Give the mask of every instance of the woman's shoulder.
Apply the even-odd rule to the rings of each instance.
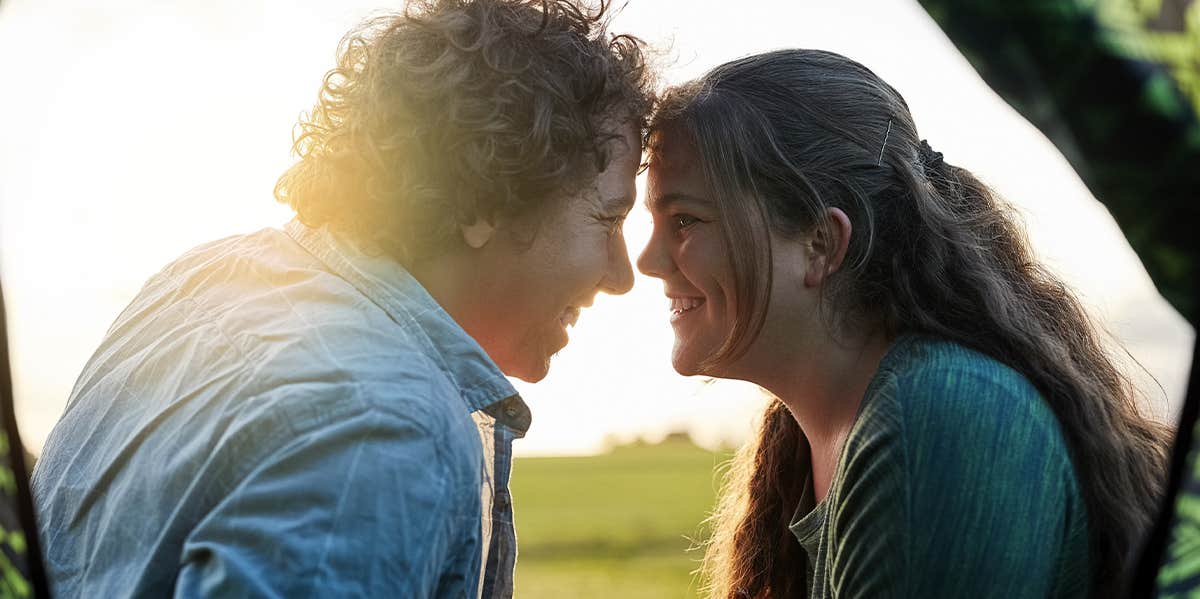
[[[890,444],[906,457],[910,467],[922,465],[940,467],[951,454],[970,461],[1023,460],[1034,459],[1063,472],[1071,470],[1069,452],[1059,423],[1048,403],[1024,375],[995,359],[961,344],[928,336],[907,335],[898,339],[882,362],[865,398],[856,429],[873,432],[872,437],[885,431]]]
[[[880,365],[879,373],[892,376],[911,387],[915,384],[938,387],[963,383],[987,386],[1000,386],[1015,394],[1034,396],[1041,396],[1025,376],[1011,367],[986,354],[955,341],[927,335],[907,334],[897,339]]]
[[[835,491],[839,504],[833,511],[838,531],[853,531],[856,524],[884,521],[891,523],[858,542],[843,533],[842,551],[868,546],[887,534],[894,535],[888,544],[905,562],[893,571],[903,572],[913,596],[958,596],[963,593],[947,591],[946,584],[994,588],[1017,581],[1010,574],[1028,573],[1031,585],[1056,580],[1052,569],[1064,559],[1086,560],[1086,517],[1070,456],[1056,417],[1035,387],[1020,373],[981,353],[952,342],[930,338],[901,338],[881,363],[847,443]],[[985,571],[962,566],[955,575],[941,567],[948,554],[961,564],[976,563]]]
[[[964,418],[968,421],[991,420],[988,424],[1002,426],[1024,422],[1057,425],[1057,420],[1039,391],[1022,373],[992,357],[954,341],[924,335],[906,335],[899,337],[883,360],[868,392],[868,400],[875,401],[877,395],[885,396],[907,424],[917,424],[914,419],[929,419],[946,426]]]
[[[935,338],[906,336],[897,342],[881,364],[847,442],[847,474],[886,457],[910,500],[918,503],[927,491],[931,513],[961,501],[977,507],[980,502],[998,505],[1013,499],[1015,495],[1042,496],[1050,502],[1077,502],[1078,492],[1071,455],[1058,420],[1038,390],[1019,372],[986,355],[956,343]]]

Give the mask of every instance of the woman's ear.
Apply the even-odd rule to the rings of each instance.
[[[806,286],[815,287],[823,283],[826,277],[840,269],[847,252],[852,230],[851,222],[845,212],[838,208],[828,208],[825,212],[825,218],[814,226],[812,236],[808,244],[808,267],[805,273],[804,282]]]
[[[486,245],[492,238],[497,230],[493,222],[480,218],[473,223],[468,225],[459,225],[464,242],[472,249],[480,249]]]

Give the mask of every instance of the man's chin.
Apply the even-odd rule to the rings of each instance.
[[[555,327],[536,338],[522,345],[520,349],[510,354],[512,359],[510,363],[498,363],[505,375],[516,378],[529,383],[536,383],[547,377],[550,367],[552,358],[564,349],[569,343],[569,337],[564,328]]]
[[[525,382],[532,383],[537,383],[544,379],[548,374],[550,366],[550,360],[548,356],[547,358],[540,360],[531,360],[527,363],[517,365],[503,370],[506,375],[517,378]]]

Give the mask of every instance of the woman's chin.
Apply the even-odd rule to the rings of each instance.
[[[687,352],[686,348],[682,347],[677,343],[673,351],[672,358],[672,366],[677,373],[684,376],[693,376],[701,374],[700,369],[700,360],[696,359]]]

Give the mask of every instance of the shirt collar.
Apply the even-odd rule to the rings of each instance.
[[[385,255],[375,255],[365,252],[343,236],[332,233],[327,226],[315,230],[294,219],[285,226],[285,232],[298,243],[326,265],[333,273],[347,281],[400,325],[413,331],[427,353],[443,370],[473,411],[483,411],[503,422],[523,437],[531,421],[530,411],[511,383],[474,339],[470,337],[401,264]]]

